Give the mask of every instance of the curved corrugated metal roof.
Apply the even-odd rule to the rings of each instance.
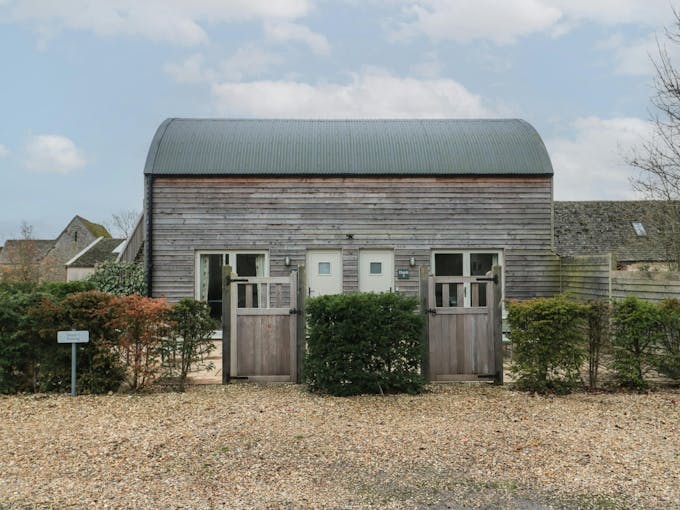
[[[546,149],[536,130],[528,123],[519,119],[477,120],[310,120],[262,119],[173,119],[165,120],[158,129],[150,147],[144,173],[154,175],[524,175],[552,175],[553,169]]]

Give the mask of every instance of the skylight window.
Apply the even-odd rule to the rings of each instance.
[[[645,229],[642,223],[638,222],[632,222],[632,225],[638,237],[639,236],[647,236],[646,230]]]

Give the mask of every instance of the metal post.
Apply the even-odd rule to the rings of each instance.
[[[71,366],[72,364],[71,385],[72,387],[71,392],[71,396],[76,396],[76,348],[77,344],[75,343],[71,343],[72,347],[72,361]]]

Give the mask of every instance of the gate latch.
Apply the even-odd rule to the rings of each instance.
[[[498,284],[498,275],[493,275],[493,277],[480,277],[476,278],[476,281],[492,281],[496,284]]]
[[[430,308],[426,309],[426,312],[434,316],[435,315],[437,314],[436,309],[437,308]]]
[[[289,310],[289,314],[294,315],[292,314],[301,315],[302,313],[302,311],[297,309],[298,308],[292,308]]]
[[[231,278],[231,276],[227,276],[225,279],[225,282],[228,287],[232,282],[248,282],[248,279],[246,278]]]

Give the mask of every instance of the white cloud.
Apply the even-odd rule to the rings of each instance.
[[[419,62],[411,67],[414,74],[423,78],[436,78],[441,75],[443,68],[441,60],[436,52],[426,52]]]
[[[631,154],[632,149],[652,134],[652,125],[647,121],[637,118],[621,118],[603,119],[595,117],[579,118],[571,126],[574,132],[573,136],[545,140],[553,164],[555,175],[555,196],[556,200],[630,199],[636,197],[629,179],[638,173],[626,163],[626,157]]]
[[[239,81],[247,77],[259,76],[276,66],[281,64],[285,61],[281,56],[256,46],[250,45],[239,48],[233,55],[222,61],[219,66],[219,74],[225,79]]]
[[[610,26],[630,24],[652,27],[664,26],[674,20],[669,0],[504,0],[500,2],[496,0],[402,0],[402,20],[398,21],[392,35],[396,38],[406,38],[421,34],[436,40],[451,40],[459,42],[468,42],[478,40],[488,40],[498,44],[512,43],[521,37],[543,32],[559,37],[583,23],[593,23]]]
[[[142,0],[63,0],[47,2],[43,0],[16,0],[5,7],[0,6],[0,19],[29,24],[41,39],[49,39],[61,30],[83,30],[102,36],[114,36],[119,35],[136,36],[159,42],[190,46],[206,42],[208,38],[204,25],[226,22],[266,19],[296,19],[306,15],[312,9],[309,0],[278,0],[274,2],[267,0]]]
[[[44,172],[65,174],[83,167],[86,163],[85,158],[72,140],[66,137],[58,135],[35,135],[28,142],[26,146],[26,157],[23,164],[29,169]]]
[[[672,21],[671,1],[667,0],[545,0],[546,4],[551,5],[561,10],[565,18],[575,21],[587,21],[606,25],[633,24],[652,26],[658,26],[667,24]]]
[[[491,106],[481,97],[472,93],[459,83],[450,79],[422,79],[397,77],[378,69],[368,69],[353,75],[350,83],[308,83],[297,81],[261,81],[216,83],[212,87],[218,113],[228,116],[253,116],[307,118],[365,118],[369,117],[388,118],[496,117],[503,113],[500,108]]]
[[[0,144],[0,158],[2,158],[8,156],[10,153],[9,149],[6,146],[2,144]]]
[[[205,57],[201,54],[195,54],[190,56],[181,63],[167,63],[164,67],[165,72],[174,78],[178,83],[200,83],[212,81],[216,78],[215,71],[205,67]]]
[[[659,45],[667,51],[671,61],[678,61],[680,57],[680,47],[676,44],[670,43],[663,33],[652,33],[645,37],[627,41],[621,34],[615,34],[600,42],[598,49],[605,51],[610,55],[617,73],[625,75],[651,76],[656,73],[654,62],[659,60]]]
[[[461,42],[483,39],[491,40],[499,44],[512,43],[519,37],[547,29],[557,22],[561,15],[560,10],[540,0],[518,0],[498,2],[497,0],[420,0],[409,4],[403,9],[403,13],[410,20],[401,24],[394,35],[398,37],[409,37],[421,32],[433,39],[446,39]]]
[[[296,41],[304,43],[314,52],[320,55],[326,55],[330,53],[330,46],[326,37],[321,34],[314,32],[306,26],[298,23],[286,22],[266,22],[264,26],[265,33],[268,38],[277,41]]]
[[[280,65],[284,61],[283,57],[253,45],[240,48],[228,58],[213,66],[207,65],[205,56],[199,53],[190,56],[180,63],[167,63],[164,67],[165,72],[171,76],[179,83],[213,83],[221,81],[239,81],[249,77],[259,76],[268,71],[275,66]]]

